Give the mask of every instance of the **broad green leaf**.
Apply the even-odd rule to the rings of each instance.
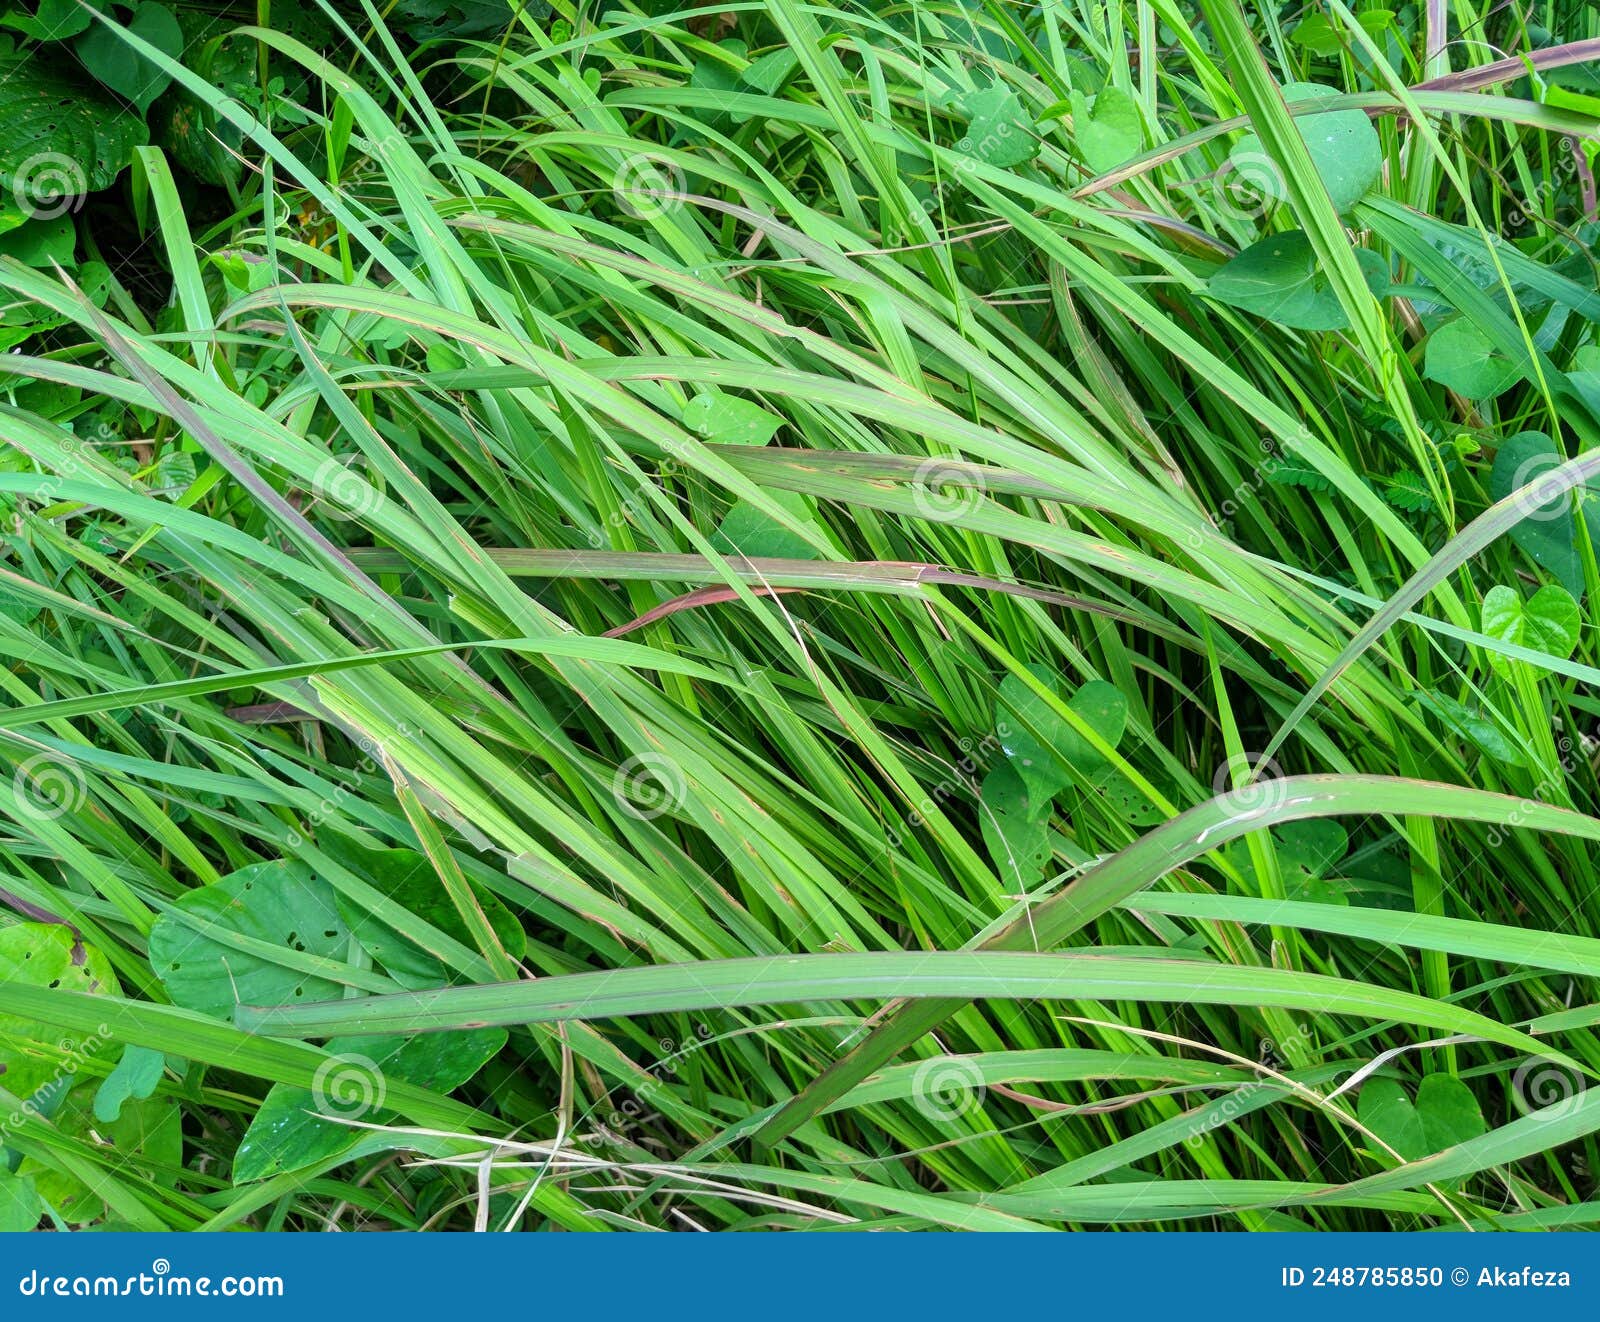
[[[52,1121],[58,1129],[100,1150],[113,1176],[126,1183],[143,1182],[170,1186],[182,1164],[183,1142],[181,1109],[171,1097],[153,1097],[124,1104],[117,1119],[108,1123],[97,1119],[76,1094],[68,1099]],[[105,1200],[91,1183],[49,1166],[41,1159],[28,1158],[19,1166],[20,1173],[31,1176],[40,1197],[70,1224],[80,1225],[103,1218],[107,1212]]]
[[[1419,1082],[1414,1105],[1399,1082],[1387,1077],[1373,1078],[1362,1085],[1358,1103],[1358,1120],[1409,1163],[1473,1140],[1488,1131],[1478,1102],[1469,1088],[1453,1075],[1431,1073]],[[1452,1187],[1455,1181],[1443,1181],[1443,1187]]]
[[[1042,805],[1073,781],[1068,767],[1089,775],[1106,766],[1105,759],[1039,696],[1015,675],[1007,675],[1000,684],[995,717],[995,729],[1003,750],[1027,786],[1033,803]],[[1065,704],[1113,749],[1122,737],[1127,718],[1127,700],[1115,686],[1099,680],[1083,684]],[[1042,683],[1054,688],[1055,678],[1044,666],[1033,665],[1028,668]]]
[[[0,19],[1,23],[39,41],[53,41],[66,40],[86,30],[93,21],[91,8],[74,0],[40,0],[33,14],[13,6]]]
[[[60,215],[86,194],[107,187],[130,161],[132,148],[147,141],[144,122],[112,97],[70,73],[62,73],[46,59],[36,55],[0,57],[0,190],[24,207]]]
[[[318,1164],[357,1143],[362,1135],[345,1121],[386,1124],[397,1116],[385,1103],[390,1079],[448,1094],[465,1083],[504,1046],[508,1035],[501,1029],[478,1029],[406,1038],[391,1036],[357,1036],[331,1039],[327,1044],[328,1056],[309,1090],[278,1083],[269,1091],[240,1142],[234,1162],[234,1183],[244,1183]]]
[[[119,34],[104,24],[97,23],[77,41],[75,50],[85,69],[102,83],[144,112],[171,82],[171,76],[145,57],[136,53]],[[174,59],[181,57],[185,44],[182,30],[171,9],[152,0],[138,5],[124,24],[133,34]]]
[[[1080,90],[1071,92],[1073,138],[1090,171],[1097,174],[1108,172],[1139,153],[1143,146],[1143,130],[1137,104],[1125,91],[1109,83],[1090,101]]]
[[[747,85],[768,96],[775,95],[799,67],[798,57],[790,50],[780,48],[756,59],[742,71],[740,78]]]
[[[968,126],[957,147],[960,151],[997,167],[1008,168],[1023,164],[1035,157],[1040,149],[1034,123],[1014,91],[998,82],[987,87],[961,93],[953,100],[956,107],[968,117]]]
[[[1565,588],[1577,595],[1584,589],[1583,569],[1576,547],[1576,528],[1573,495],[1563,491],[1533,509],[1510,529],[1511,539],[1539,566],[1551,572]],[[1547,434],[1526,430],[1509,437],[1500,445],[1491,472],[1489,486],[1491,498],[1498,502],[1515,491],[1534,483],[1566,459]],[[1592,492],[1582,487],[1577,493],[1593,536],[1600,533],[1600,522]]]
[[[1047,805],[1037,806],[1031,802],[1027,784],[1011,763],[1003,761],[985,776],[980,789],[980,817],[983,840],[1000,877],[1010,890],[1018,892],[1028,889],[1041,879],[1051,855]]]
[[[1215,299],[1290,328],[1311,331],[1339,330],[1348,326],[1348,319],[1308,237],[1300,230],[1271,235],[1256,242],[1223,265],[1210,279],[1206,290]],[[1388,275],[1380,257],[1366,249],[1357,249],[1357,259],[1375,293],[1385,289]]]
[[[296,966],[295,956],[342,957],[350,934],[337,910],[332,889],[299,862],[279,861],[253,865],[230,874],[211,885],[187,892],[155,922],[149,937],[150,963],[176,1004],[226,1019],[236,1003],[284,1003],[299,999],[311,1001],[341,994],[341,985]]]
[[[27,1232],[33,1230],[41,1219],[42,1209],[34,1182],[31,1177],[12,1173],[0,1162],[0,1234]]]
[[[755,403],[725,392],[714,390],[699,394],[684,407],[682,423],[697,435],[710,442],[728,444],[765,445],[782,425],[783,420]]]
[[[74,222],[70,214],[29,220],[20,226],[0,235],[0,256],[12,257],[28,266],[43,267],[58,265],[70,270],[74,266],[77,237]]]
[[[1511,388],[1522,376],[1525,364],[1512,361],[1499,352],[1484,333],[1463,315],[1445,323],[1430,334],[1425,347],[1423,375],[1467,398],[1475,400],[1491,399]]]
[[[1341,214],[1350,210],[1380,181],[1383,162],[1381,139],[1365,112],[1357,109],[1298,115],[1294,121],[1334,205]],[[1250,132],[1239,139],[1229,156],[1235,168],[1262,180],[1263,189],[1280,200],[1285,200],[1288,192],[1274,170],[1264,171],[1253,168],[1265,155],[1258,136]],[[1292,105],[1341,95],[1340,89],[1312,83],[1288,83],[1281,88],[1285,101]]]
[[[1358,1100],[1357,1116],[1361,1123],[1397,1153],[1400,1159],[1409,1162],[1428,1155],[1432,1152],[1422,1119],[1399,1081],[1386,1077],[1375,1077],[1362,1084]]]
[[[425,854],[412,850],[363,851],[358,861],[353,858],[346,865],[359,869],[362,879],[407,911],[462,944],[472,947],[472,936]],[[398,984],[413,988],[440,986],[451,980],[443,963],[340,892],[335,899],[340,914],[353,936]],[[492,893],[474,887],[479,904],[501,944],[513,960],[521,958],[526,948],[526,936],[516,918]]]
[[[1538,589],[1525,603],[1517,589],[1504,585],[1496,585],[1485,595],[1482,605],[1482,632],[1489,637],[1553,655],[1563,660],[1569,657],[1576,646],[1581,631],[1581,615],[1576,602],[1564,588],[1551,584]],[[1489,652],[1490,665],[1498,671],[1507,672],[1515,662],[1497,653]]]
[[[1504,766],[1518,767],[1527,765],[1527,758],[1495,722],[1479,708],[1467,706],[1454,698],[1435,690],[1415,690],[1408,697],[1435,715],[1446,728],[1475,747],[1488,758]]]
[[[153,1094],[163,1074],[165,1063],[164,1053],[133,1045],[124,1046],[119,1063],[100,1084],[93,1101],[93,1115],[102,1123],[115,1122],[119,1117],[124,1103],[130,1099],[143,1100]]]
[[[57,990],[70,990],[111,997],[120,996],[121,989],[111,965],[101,952],[78,939],[70,928],[60,924],[20,923],[0,929],[0,982]],[[94,1038],[69,1043],[51,1022],[0,1014],[0,1087],[25,1100],[49,1086],[53,1097],[78,1078],[76,1052],[98,1050],[101,1044]]]
[[[1354,46],[1353,39],[1324,12],[1313,11],[1306,14],[1295,26],[1290,34],[1290,40],[1321,57],[1333,57]],[[1371,36],[1378,37],[1395,24],[1395,14],[1387,9],[1364,12],[1356,16],[1357,21]]]
[[[814,559],[818,553],[798,534],[784,527],[748,501],[739,499],[731,506],[710,541],[713,548],[724,554],[736,554],[751,558],[772,557],[799,559]],[[774,489],[766,493],[774,502],[789,510],[800,522],[814,524],[814,509],[810,499],[802,494]]]
[[[1430,1152],[1438,1152],[1470,1141],[1486,1133],[1488,1127],[1476,1096],[1462,1080],[1450,1074],[1437,1073],[1425,1076],[1417,1086],[1416,1107],[1421,1117]]]

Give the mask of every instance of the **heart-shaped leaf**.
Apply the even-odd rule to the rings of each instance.
[[[337,911],[333,890],[300,862],[278,861],[248,866],[202,888],[188,892],[155,921],[148,940],[151,966],[177,1005],[227,1019],[236,1004],[277,1004],[338,998],[344,990],[340,984],[296,965],[296,957],[341,958],[351,933]]]
[[[476,1029],[399,1038],[391,1035],[335,1038],[326,1043],[330,1056],[317,1071],[310,1091],[278,1083],[269,1091],[241,1141],[235,1159],[233,1176],[236,1184],[313,1166],[357,1144],[365,1136],[343,1122],[388,1123],[396,1114],[384,1105],[389,1079],[448,1094],[468,1081],[508,1040],[504,1029]]]
[[[173,79],[152,61],[135,52],[122,36],[103,24],[97,23],[76,42],[76,53],[86,69],[104,85],[145,112]],[[125,25],[130,32],[173,59],[180,58],[184,48],[183,32],[174,14],[167,6],[148,0],[136,7]]]
[[[1380,180],[1383,162],[1381,141],[1366,112],[1356,109],[1298,115],[1294,120],[1336,210],[1342,214],[1354,207]],[[1229,153],[1233,168],[1261,180],[1265,192],[1284,201],[1287,191],[1276,169],[1264,171],[1257,167],[1265,155],[1258,136],[1246,133]],[[1281,88],[1286,103],[1294,105],[1342,95],[1338,88],[1312,83],[1290,83]]]
[[[1297,230],[1267,236],[1246,248],[1214,273],[1208,283],[1208,293],[1215,299],[1290,328],[1311,331],[1328,331],[1346,328],[1349,320],[1305,232]],[[1378,255],[1366,249],[1356,249],[1357,261],[1375,294],[1387,289],[1388,273]]]
[[[1098,174],[1110,171],[1138,153],[1143,145],[1143,129],[1137,104],[1129,94],[1109,82],[1090,102],[1082,91],[1071,91],[1073,139],[1091,172]]]
[[[1477,1099],[1465,1084],[1449,1074],[1432,1074],[1423,1078],[1418,1086],[1414,1105],[1399,1082],[1390,1078],[1372,1078],[1362,1085],[1357,1108],[1359,1121],[1405,1161],[1415,1161],[1470,1141],[1488,1131]],[[1446,1189],[1458,1182],[1446,1182]]]
[[[1503,585],[1493,586],[1485,596],[1481,608],[1482,632],[1492,638],[1546,653],[1564,660],[1572,654],[1580,635],[1581,615],[1576,601],[1564,588],[1550,583],[1537,590],[1526,603],[1515,588]],[[1502,673],[1507,672],[1514,661],[1491,651],[1488,655],[1491,666]]]
[[[1465,317],[1458,317],[1441,325],[1429,335],[1425,349],[1423,375],[1469,399],[1480,400],[1493,398],[1511,388],[1523,375],[1526,362],[1515,362],[1501,354],[1478,327]]]
[[[1003,751],[1028,787],[1032,803],[1040,807],[1073,780],[1069,767],[1086,776],[1108,766],[1103,756],[1017,676],[1007,675],[1000,685],[995,722]],[[1115,686],[1100,680],[1082,684],[1065,705],[1113,749],[1123,736],[1127,719],[1127,700]],[[1035,665],[1028,668],[1042,683],[1053,686],[1054,678],[1046,668]]]

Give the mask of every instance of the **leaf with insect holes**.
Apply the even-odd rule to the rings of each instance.
[[[1294,119],[1316,170],[1340,215],[1352,209],[1380,181],[1383,163],[1382,142],[1365,110],[1355,109],[1297,115]],[[1296,105],[1343,95],[1337,88],[1311,83],[1289,83],[1280,89],[1287,104]],[[1229,157],[1236,169],[1248,171],[1265,154],[1258,136],[1248,132],[1234,147]],[[1287,190],[1275,170],[1264,179],[1265,190],[1279,200],[1286,200]]]
[[[0,256],[10,257],[30,267],[47,268],[57,264],[69,270],[73,267],[77,240],[76,229],[71,215],[30,219],[20,226],[0,235]]]
[[[351,933],[337,911],[333,889],[298,861],[280,860],[242,868],[207,886],[187,892],[155,921],[149,936],[149,962],[176,1004],[220,1018],[229,1019],[236,1004],[275,1004],[333,999],[343,995],[342,984],[295,965],[297,961],[342,959]]]
[[[1482,632],[1489,637],[1545,653],[1563,660],[1569,658],[1578,643],[1582,624],[1579,608],[1572,595],[1560,586],[1550,584],[1538,589],[1525,603],[1517,589],[1504,585],[1493,586],[1485,596],[1481,608]],[[1490,651],[1488,657],[1491,667],[1506,674],[1514,663],[1512,659]]]
[[[475,949],[472,936],[426,855],[414,850],[353,851],[330,843],[330,852],[391,901],[459,943]],[[343,893],[336,893],[336,907],[351,933],[388,975],[407,989],[421,989],[442,986],[453,979],[441,961]],[[502,947],[513,960],[522,958],[526,948],[526,936],[514,915],[492,894],[474,886],[474,896]]]
[[[0,56],[0,192],[26,210],[59,211],[74,199],[109,186],[130,160],[132,148],[148,141],[144,121],[72,70],[61,71],[53,59],[36,51],[23,55]]]
[[[1004,752],[1028,788],[1031,802],[1041,807],[1071,782],[1070,767],[1087,776],[1108,765],[1103,757],[1019,677],[1008,674],[1000,684],[994,724]],[[1066,700],[1066,706],[1113,749],[1118,745],[1125,729],[1128,710],[1127,700],[1115,686],[1103,681],[1089,681]],[[1029,665],[1028,670],[1047,687],[1054,688],[1054,676],[1045,666]]]
[[[144,112],[172,82],[172,77],[153,61],[136,52],[120,34],[104,24],[97,23],[80,37],[75,46],[77,57],[93,77]],[[129,32],[173,59],[178,59],[183,53],[185,43],[182,29],[172,11],[167,6],[147,0],[136,7],[124,23]]]
[[[1343,886],[1328,878],[1348,852],[1349,840],[1347,830],[1333,819],[1309,819],[1271,828],[1269,835],[1286,899],[1302,902],[1347,905],[1349,898]],[[1226,853],[1234,867],[1243,873],[1254,873],[1248,844],[1241,841],[1229,847]]]
[[[755,403],[725,392],[714,390],[697,395],[683,408],[682,421],[689,430],[708,442],[727,444],[766,445],[782,425],[783,420]]]
[[[1008,168],[1026,163],[1038,154],[1040,148],[1033,121],[1014,91],[1003,84],[995,83],[987,87],[961,92],[952,102],[969,120],[958,146],[959,151],[994,166]]]
[[[65,925],[22,922],[0,929],[0,983],[117,997],[121,990],[113,968],[102,952],[78,939],[70,928]],[[47,1020],[0,1013],[0,1086],[22,1100],[48,1089],[52,1097],[71,1086],[78,1076],[75,1069],[66,1069],[63,1058],[72,1050],[63,1046],[62,1032]]]
[[[1074,89],[1070,95],[1074,144],[1092,173],[1103,174],[1124,163],[1143,148],[1143,129],[1137,104],[1129,94],[1109,82],[1091,101],[1081,92]]]
[[[1475,324],[1465,317],[1457,317],[1432,331],[1426,343],[1423,370],[1424,376],[1471,400],[1492,399],[1514,386],[1524,374],[1526,361],[1513,361],[1501,353]]]
[[[1307,235],[1297,230],[1266,236],[1231,259],[1211,276],[1206,292],[1219,301],[1290,328],[1311,331],[1332,331],[1346,328],[1350,323]],[[1388,273],[1380,256],[1365,249],[1356,249],[1357,262],[1375,294],[1387,289]]]
[[[1047,808],[1031,804],[1028,785],[1011,763],[1003,762],[994,767],[985,777],[980,788],[980,815],[982,839],[1003,883],[1014,892],[1025,890],[1041,879],[1051,856]]]
[[[466,1083],[507,1043],[507,1033],[503,1029],[476,1029],[398,1037],[392,1035],[333,1038],[325,1045],[330,1057],[317,1070],[311,1090],[278,1083],[269,1090],[238,1146],[232,1171],[235,1185],[320,1164],[368,1136],[342,1120],[384,1125],[397,1117],[384,1103],[389,1079],[448,1094]]]

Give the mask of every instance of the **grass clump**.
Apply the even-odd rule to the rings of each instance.
[[[160,279],[67,267],[97,241],[87,212],[67,249],[0,258],[0,284],[30,330],[4,362],[0,850],[1,1185],[19,1226],[752,1229],[819,1228],[1541,1229],[1594,1221],[1597,933],[1594,445],[1600,434],[1592,9],[1384,6],[953,5],[820,8],[769,0],[730,7],[509,10],[495,32],[442,43],[339,4],[327,48],[268,25],[238,32],[306,90],[289,115],[243,105],[133,32],[122,36],[231,136],[244,169],[223,198],[143,148],[125,185]]]

